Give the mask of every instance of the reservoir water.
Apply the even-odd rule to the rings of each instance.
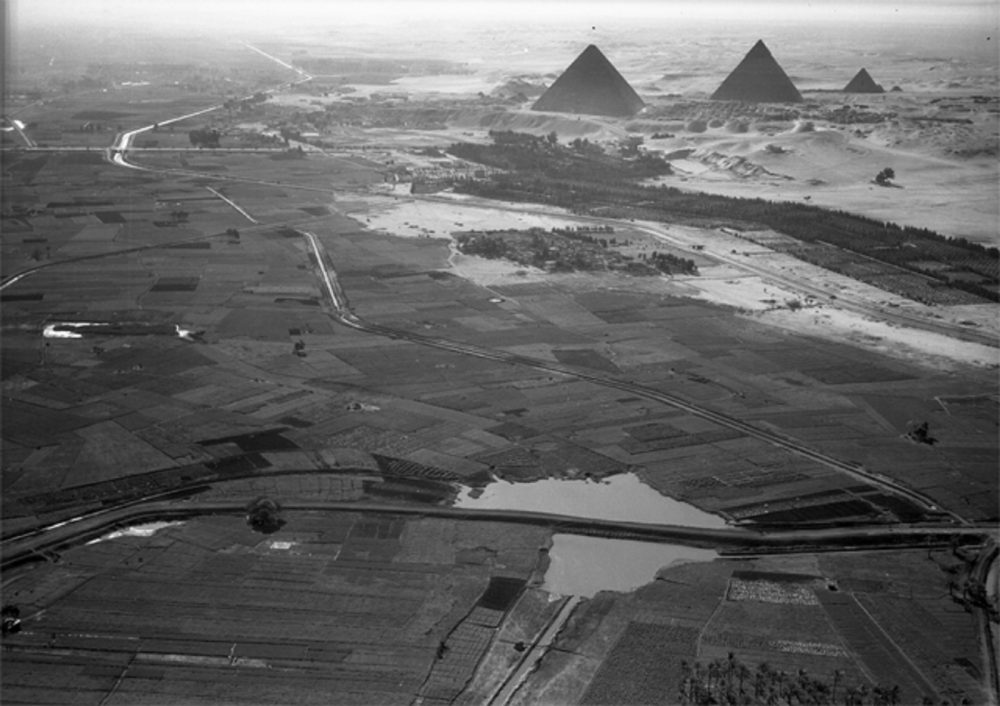
[[[464,488],[455,502],[456,507],[479,509],[505,509],[544,512],[588,518],[718,529],[728,526],[723,518],[703,511],[689,504],[666,497],[644,483],[633,473],[623,473],[599,481],[547,479],[526,483],[514,483],[498,479],[491,483],[476,497],[473,490]],[[679,561],[711,561],[719,556],[715,551],[670,544],[601,538],[556,533],[549,553],[550,563],[542,588],[556,594],[590,597],[602,590],[630,591],[653,580],[660,569]]]
[[[473,490],[464,487],[455,502],[456,507],[479,509],[505,509],[541,512],[609,520],[679,525],[704,528],[725,528],[727,524],[723,518],[703,511],[689,504],[666,497],[644,483],[633,473],[623,473],[600,480],[575,480],[547,479],[526,483],[514,483],[499,479],[491,483],[476,498]]]
[[[675,545],[600,538],[565,534],[555,534],[550,552],[550,564],[541,588],[554,594],[590,597],[603,590],[630,591],[652,581],[659,570],[677,562],[700,561],[711,561],[719,556],[716,551]]]

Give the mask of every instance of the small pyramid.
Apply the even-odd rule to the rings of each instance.
[[[628,83],[595,45],[589,45],[543,94],[533,106],[531,110],[567,113],[614,116],[632,116],[646,105]]]
[[[851,81],[845,87],[843,91],[849,93],[883,93],[885,92],[882,86],[873,80],[865,68],[861,68]]]
[[[711,98],[715,100],[725,100],[749,102],[802,102],[802,96],[787,75],[771,54],[762,40],[758,41],[744,58],[722,83]]]

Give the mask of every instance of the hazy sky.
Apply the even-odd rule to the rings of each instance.
[[[591,22],[621,19],[678,20],[744,20],[750,22],[885,22],[969,24],[969,26],[996,27],[999,3],[995,0],[868,0],[864,1],[796,0],[11,0],[9,10],[15,22],[44,20],[153,21],[171,25],[206,22],[267,27],[324,22],[357,23],[406,22],[414,19],[485,20],[565,20]]]

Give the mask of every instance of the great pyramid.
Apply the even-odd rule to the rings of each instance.
[[[849,93],[883,93],[885,92],[882,86],[873,80],[865,68],[861,68],[851,81],[845,87],[843,91]]]
[[[543,94],[533,106],[531,110],[568,113],[613,116],[632,116],[646,105],[628,83],[595,45],[589,45]]]
[[[725,100],[749,102],[802,102],[802,96],[787,75],[774,58],[762,40],[758,41],[744,58],[722,83],[712,96],[712,100]]]

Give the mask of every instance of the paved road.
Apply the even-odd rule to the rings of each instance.
[[[474,509],[432,505],[320,501],[290,499],[282,502],[282,510],[370,513],[546,526],[556,532],[619,539],[689,545],[733,552],[762,554],[860,549],[947,546],[956,540],[980,544],[996,529],[994,525],[971,525],[960,527],[936,525],[879,525],[824,529],[765,531],[739,527],[721,529],[607,520],[518,510]],[[119,527],[147,522],[217,514],[243,514],[247,508],[244,500],[201,502],[197,500],[181,502],[159,496],[97,511],[5,539],[0,544],[3,569],[81,542],[89,541]]]
[[[113,163],[123,167],[144,171],[157,171],[128,162],[124,156],[130,148],[132,140],[138,134],[152,130],[156,127],[171,124],[221,109],[221,104],[176,117],[171,118],[126,132],[119,133],[109,150],[109,158]]]

